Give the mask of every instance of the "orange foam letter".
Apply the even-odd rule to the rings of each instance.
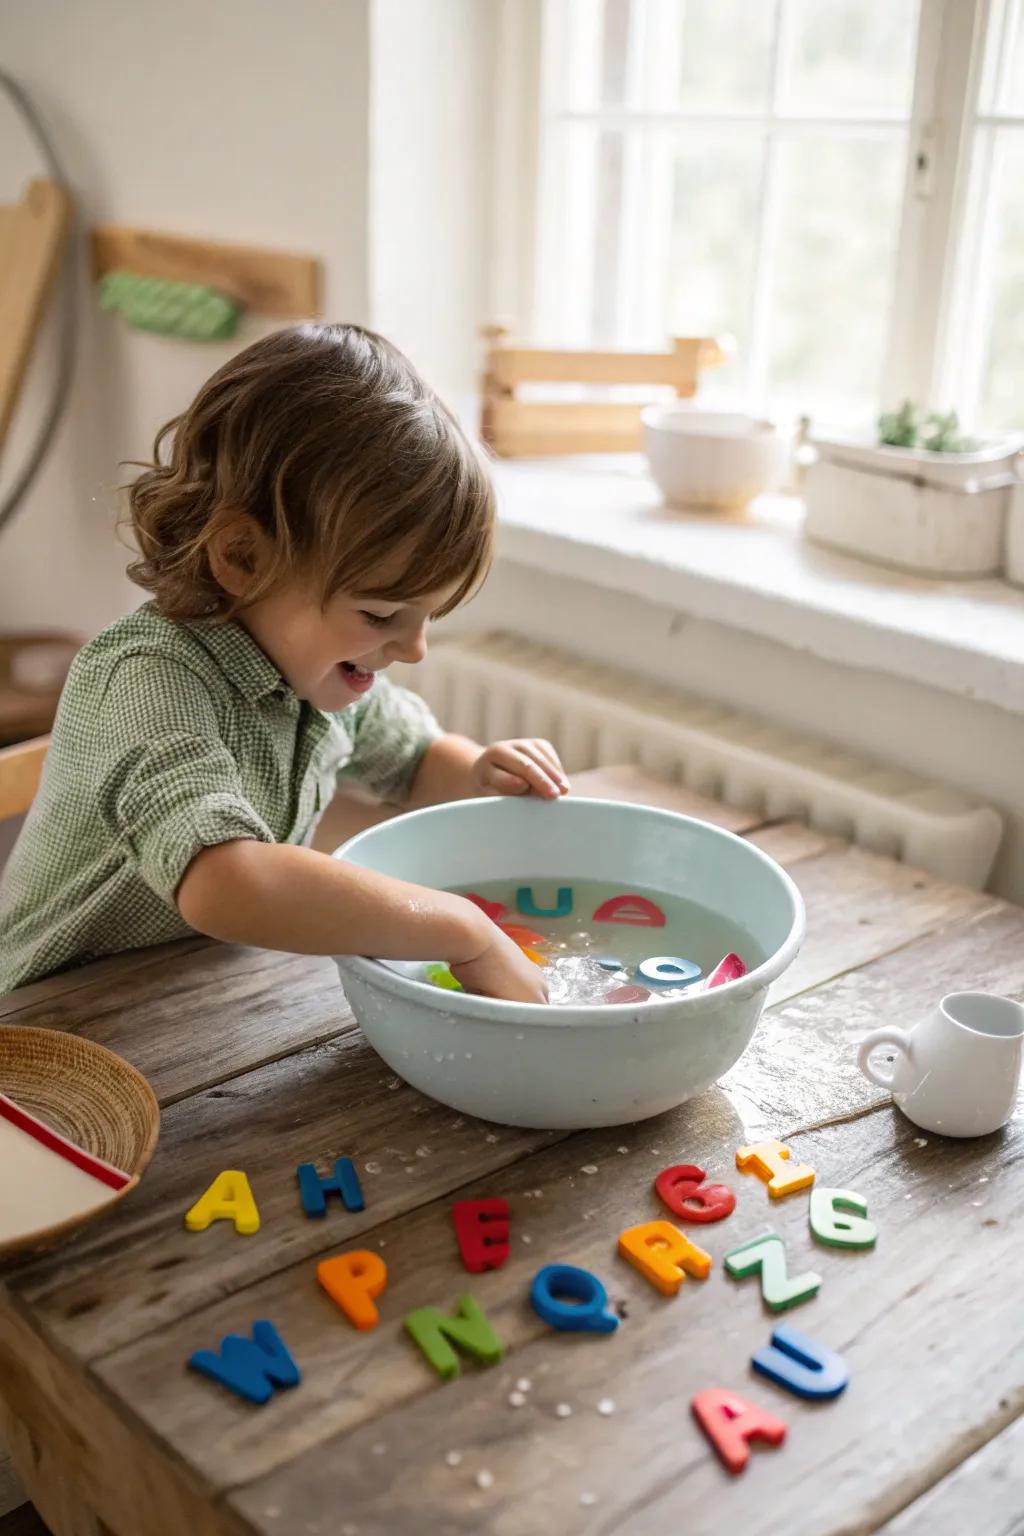
[[[664,1295],[675,1295],[687,1273],[701,1279],[706,1278],[712,1263],[711,1256],[690,1240],[683,1232],[666,1220],[653,1220],[627,1229],[618,1238],[618,1251],[631,1263]]]
[[[354,1326],[362,1330],[372,1329],[377,1325],[379,1313],[372,1299],[384,1290],[387,1282],[387,1266],[377,1253],[367,1250],[354,1250],[320,1262],[316,1271],[318,1282],[344,1312]]]

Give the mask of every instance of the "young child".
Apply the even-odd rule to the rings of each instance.
[[[379,336],[355,326],[310,325],[284,330],[241,351],[207,382],[187,411],[159,433],[153,458],[130,489],[130,520],[141,555],[129,574],[154,597],[87,645],[76,659],[63,692],[41,786],[0,885],[0,992],[106,954],[200,932],[225,941],[310,953],[446,960],[467,990],[531,1003],[546,999],[541,971],[469,900],[358,869],[305,846],[341,775],[406,808],[487,793],[557,796],[569,788],[555,749],[542,740],[503,741],[485,748],[441,730],[422,701],[380,675],[391,662],[423,659],[427,621],[451,611],[479,586],[491,559],[494,495],[482,460],[403,355]]]

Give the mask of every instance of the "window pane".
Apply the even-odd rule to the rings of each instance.
[[[747,114],[763,111],[770,106],[772,55],[777,0],[658,0],[651,14],[656,72],[663,76],[658,88],[658,106],[689,112],[731,112]]]
[[[764,160],[764,137],[758,132],[716,136],[689,130],[680,136],[674,171],[670,279],[667,331],[671,335],[719,335],[731,332],[738,340],[737,359],[714,372],[715,386],[727,388],[736,384],[749,350],[749,326],[756,255],[758,212]]]
[[[626,99],[633,51],[638,33],[639,0],[549,0],[552,10],[551,48],[557,65],[552,83],[552,104],[556,110],[589,110],[599,106],[621,106]]]
[[[979,425],[984,428],[1024,428],[1024,128],[998,131],[997,137],[992,216],[992,298],[987,318],[982,393],[978,413]]]
[[[792,29],[786,54],[781,107],[787,112],[832,117],[847,115],[909,115],[912,101],[919,0],[791,0]]]
[[[873,413],[878,394],[890,317],[905,149],[902,130],[872,136],[832,138],[817,134],[785,139],[777,147],[777,202],[778,230],[767,309],[769,329],[768,386],[770,394],[826,420]]]
[[[991,0],[988,22],[986,53],[979,97],[979,109],[982,114],[1024,115],[1024,0]]]

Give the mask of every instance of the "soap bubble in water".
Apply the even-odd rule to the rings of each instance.
[[[589,956],[567,956],[557,958],[547,969],[546,976],[549,992],[549,1002],[557,1006],[590,1005],[602,1003],[615,984],[614,978]]]

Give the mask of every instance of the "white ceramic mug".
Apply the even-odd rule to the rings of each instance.
[[[897,1106],[920,1128],[953,1137],[979,1136],[996,1131],[1010,1119],[1016,1103],[1024,1044],[1024,1007],[1010,999],[987,993],[966,991],[945,995],[931,1014],[910,1032],[887,1026],[874,1031],[861,1042],[857,1056],[859,1068],[872,1083],[891,1091]],[[872,1051],[885,1044],[897,1053],[889,1073],[868,1061]]]

